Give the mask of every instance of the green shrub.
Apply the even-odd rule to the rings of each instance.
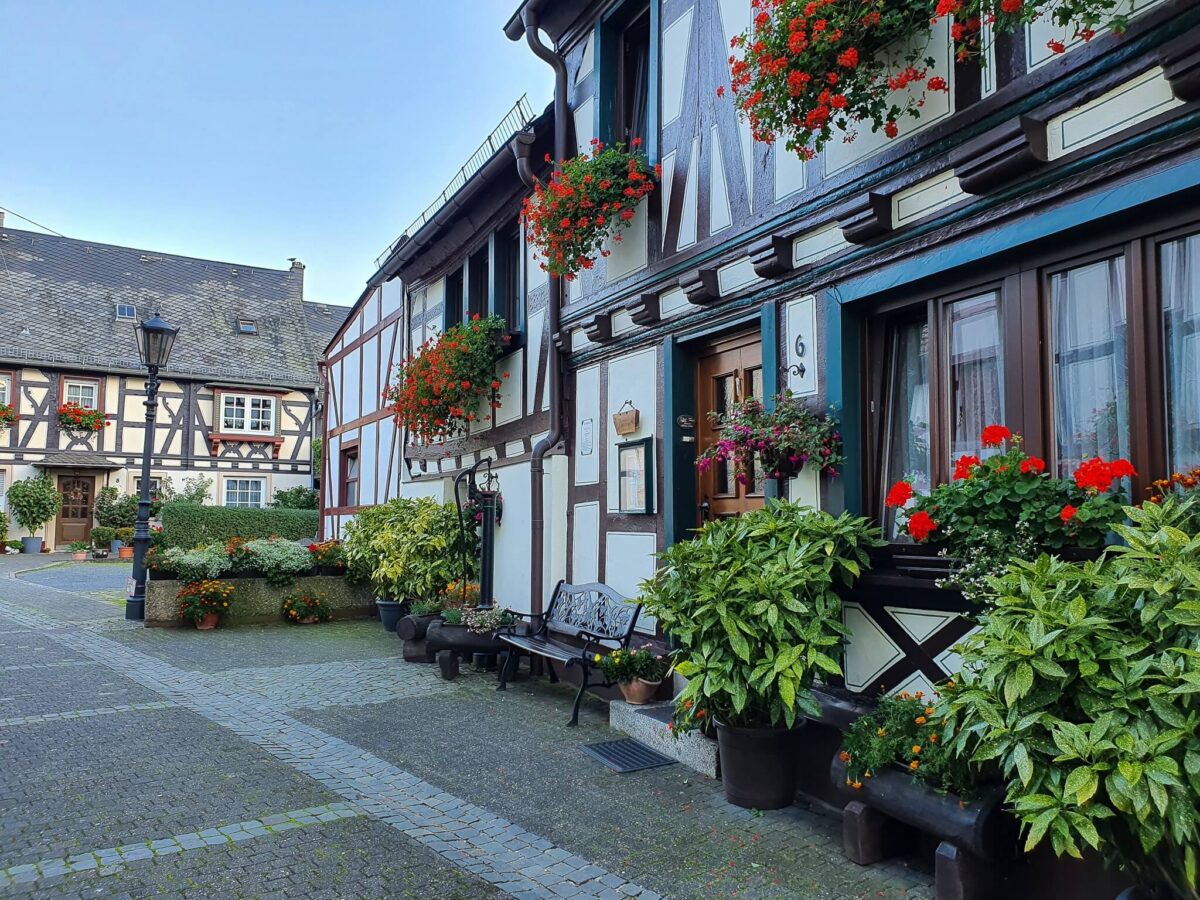
[[[231,508],[173,502],[164,504],[161,516],[163,527],[163,544],[168,547],[191,547],[201,544],[224,542],[235,536],[248,539],[280,537],[290,540],[313,539],[318,529],[318,512],[313,510]]]
[[[319,506],[319,495],[315,489],[305,486],[297,486],[290,488],[276,491],[270,505],[273,508],[281,508],[311,510],[316,510]]]
[[[6,543],[8,533],[10,526],[10,521],[8,515],[2,511],[0,511],[0,544]]]
[[[345,528],[343,547],[351,574],[371,579],[382,596],[393,599],[430,600],[436,598],[451,581],[463,575],[464,552],[469,573],[474,575],[476,537],[473,527],[469,526],[464,536],[457,511],[453,504],[440,504],[428,498],[415,499],[398,499],[362,510]]]
[[[248,555],[250,568],[263,577],[274,586],[280,587],[292,584],[297,575],[306,574],[312,570],[313,566],[312,556],[306,546],[302,546],[287,540],[256,539],[242,544],[242,550]]]
[[[53,518],[61,509],[62,497],[48,476],[44,474],[15,482],[9,487],[7,495],[9,507],[17,522],[32,535]]]
[[[107,547],[116,539],[117,529],[112,527],[99,525],[93,528],[92,533],[92,537],[94,544],[98,547]]]
[[[115,529],[116,539],[128,546],[134,542],[135,534],[135,529],[132,527],[121,527]]]
[[[844,514],[838,517],[793,503],[776,502],[743,516],[708,522],[693,539],[675,544],[660,555],[663,564],[654,577],[643,584],[645,606],[680,645],[675,670],[690,681],[678,698],[674,728],[681,731],[704,724],[704,719],[716,716],[724,724],[735,726],[793,725],[799,711],[815,715],[821,711],[809,687],[817,673],[842,674],[837,659],[845,633],[837,588],[850,584],[868,564],[868,548],[882,545],[878,531],[864,519]]]
[[[1100,561],[1077,566],[1044,555],[1034,562],[1015,562],[995,581],[997,604],[963,646],[962,683],[950,698],[953,749],[977,763],[996,761],[1007,780],[1007,801],[1024,826],[1029,849],[1048,837],[1055,853],[1078,856],[1086,844],[1133,872],[1139,884],[1163,888],[1170,897],[1196,897],[1200,817],[1200,537],[1179,527],[1194,520],[1200,497],[1124,509],[1133,524],[1113,527],[1127,546],[1111,547]]]
[[[134,495],[121,495],[118,489],[112,486],[105,486],[97,494],[94,510],[95,519],[100,525],[113,528],[132,527],[136,524],[138,509],[138,497]]]
[[[225,546],[220,544],[212,544],[189,549],[173,547],[166,550],[160,563],[155,562],[157,568],[174,573],[177,579],[186,582],[198,582],[211,579],[216,579],[232,570],[233,565]]]

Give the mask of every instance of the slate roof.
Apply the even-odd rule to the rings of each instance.
[[[141,372],[132,320],[116,318],[117,303],[134,304],[138,320],[157,310],[180,331],[165,374],[170,377],[225,381],[249,385],[312,388],[319,384],[317,363],[325,344],[310,334],[310,318],[303,302],[303,265],[277,270],[187,257],[0,227],[0,363],[119,372]],[[251,319],[257,324],[257,335],[238,334],[238,319]]]
[[[320,358],[323,354],[325,349],[335,336],[349,315],[351,308],[346,306],[305,301],[303,305],[314,350]]]

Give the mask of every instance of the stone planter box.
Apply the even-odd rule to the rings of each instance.
[[[268,624],[283,621],[281,609],[284,598],[293,591],[301,588],[324,593],[329,599],[335,619],[368,618],[375,616],[374,593],[369,583],[353,584],[343,577],[319,576],[298,577],[294,584],[286,587],[274,587],[263,578],[239,578],[232,581],[237,589],[228,613],[222,617],[222,628],[243,624]],[[174,580],[153,580],[146,584],[145,623],[147,627],[184,625],[177,617],[176,594],[184,583]]]

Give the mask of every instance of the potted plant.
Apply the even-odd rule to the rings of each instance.
[[[110,424],[102,411],[85,407],[73,401],[68,401],[58,407],[57,414],[60,429],[69,433],[76,437],[82,437],[102,430]]]
[[[645,704],[654,697],[668,670],[668,663],[663,655],[655,653],[651,645],[647,644],[640,648],[629,650],[616,650],[607,654],[596,654],[595,660],[607,683],[616,683],[627,703],[638,705]]]
[[[493,655],[504,651],[508,645],[496,638],[496,631],[517,624],[517,617],[507,608],[493,605],[452,607],[444,609],[440,617],[429,624],[426,634],[428,653],[435,654],[443,650]]]
[[[194,623],[197,630],[210,630],[216,627],[221,615],[228,611],[235,590],[233,585],[217,580],[208,579],[184,584],[177,593],[180,618]]]
[[[1195,494],[1124,509],[1132,524],[1114,526],[1124,545],[1111,547],[1099,561],[1072,563],[1044,555],[1033,561],[1016,561],[998,580],[994,606],[961,648],[963,663],[958,690],[947,697],[951,750],[976,762],[995,762],[1006,781],[1006,802],[1024,827],[1027,851],[1047,840],[1056,854],[1077,856],[1088,846],[1135,877],[1141,892],[1147,897],[1194,898],[1200,895],[1197,879],[1200,832],[1200,674],[1196,648],[1200,647],[1200,542],[1200,496]]]
[[[1121,480],[1137,473],[1126,459],[1107,462],[1099,458],[1083,461],[1071,478],[1057,478],[1048,473],[1045,461],[1024,452],[1021,437],[1002,425],[988,425],[981,434],[981,444],[991,456],[963,455],[955,462],[952,480],[937,486],[926,496],[917,495],[907,479],[893,483],[885,499],[887,507],[897,510],[898,529],[920,545],[937,548],[946,578],[940,583],[960,589],[969,600],[986,600],[990,595],[989,577],[1004,571],[1011,557],[1034,556],[1040,552],[1098,551],[1104,547],[1113,523],[1123,520]]]
[[[522,218],[526,228],[528,243],[534,246],[541,260],[541,269],[572,281],[580,270],[593,268],[595,254],[610,255],[605,245],[609,240],[621,241],[621,231],[632,224],[639,203],[654,190],[654,181],[644,156],[639,153],[640,139],[635,139],[628,152],[623,143],[605,147],[598,139],[592,139],[590,152],[565,160],[545,184],[536,181],[533,193],[523,201]],[[661,176],[661,168],[656,166],[653,175]]]
[[[821,415],[811,410],[805,402],[786,391],[774,399],[771,410],[756,398],[748,398],[734,405],[729,413],[711,412],[710,417],[718,430],[718,440],[697,459],[697,466],[702,473],[716,463],[732,464],[737,482],[750,484],[757,469],[767,479],[787,479],[797,474],[806,465],[816,466],[822,475],[836,476],[844,460],[837,420],[829,413]]]
[[[341,542],[335,539],[321,542],[310,543],[308,547],[318,574],[328,576],[341,576],[345,574],[345,557]]]
[[[462,575],[464,565],[471,571],[475,563],[476,537],[472,523],[466,528],[453,504],[440,504],[428,498],[400,498],[365,509],[346,527],[344,544],[347,566],[352,574],[360,573],[370,578],[378,591],[377,606],[386,631],[395,631],[403,606],[417,601],[437,599],[450,580]]]
[[[119,548],[113,546],[116,541],[116,528],[103,525],[96,525],[92,531],[92,540],[94,545],[98,548],[102,548],[109,552],[115,553]]]
[[[22,538],[22,553],[41,553],[43,546],[42,538],[36,536],[36,532],[57,515],[62,505],[62,498],[49,477],[45,474],[14,482],[7,491],[9,509],[20,526],[30,533],[29,537]]]
[[[20,418],[17,412],[14,404],[0,403],[0,430],[5,430],[15,424]]]
[[[952,17],[951,34],[955,41],[956,59],[977,59],[981,65],[986,63],[986,35],[1010,34],[1041,18],[1049,18],[1064,32],[1061,36],[1048,40],[1046,46],[1055,54],[1063,54],[1067,48],[1067,43],[1076,39],[1089,42],[1102,27],[1119,34],[1124,32],[1128,24],[1130,8],[1107,0],[1071,0],[1065,3],[1054,0],[940,0],[935,9],[935,18]],[[984,32],[981,25],[986,22],[989,26],[989,33]]]
[[[121,545],[118,549],[118,557],[121,559],[132,559],[134,555],[134,549],[133,545],[135,529],[132,527],[122,527],[116,529],[117,540]]]
[[[237,546],[234,552],[236,556],[231,555],[230,566],[232,570],[247,567],[274,587],[285,587],[292,584],[297,576],[306,574],[312,569],[312,558],[306,546],[281,538],[251,540]]]
[[[138,511],[138,498],[132,495],[122,495],[115,486],[105,486],[97,492],[94,513],[98,525],[113,529],[114,533],[110,543],[110,552],[114,554],[118,553],[123,543],[115,532],[120,529],[131,529],[136,523]]]
[[[289,594],[285,599],[282,606],[282,611],[285,621],[294,624],[311,624],[329,621],[332,617],[332,608],[326,595],[318,591],[298,590]]]
[[[417,354],[404,361],[398,368],[395,381],[387,390],[385,398],[393,411],[397,424],[405,428],[415,440],[426,443],[452,438],[466,431],[476,420],[491,420],[491,412],[501,406],[496,394],[507,371],[497,378],[496,364],[503,352],[506,325],[504,319],[495,315],[484,317],[475,315],[471,321],[453,326],[426,342]],[[481,407],[486,401],[490,411],[483,413]]]
[[[672,730],[677,732],[716,723],[725,795],[733,804],[760,809],[778,808],[793,803],[795,788],[795,751],[804,713],[817,716],[821,709],[810,688],[817,673],[842,674],[837,658],[845,635],[838,589],[850,585],[869,563],[869,548],[881,545],[877,530],[864,519],[844,514],[837,517],[793,503],[773,501],[763,508],[740,516],[706,523],[692,540],[680,542],[661,553],[662,567],[643,585],[645,610],[656,616],[678,647],[675,671],[690,681],[677,698]]]
[[[91,545],[85,541],[73,541],[68,546],[68,550],[71,554],[72,560],[77,561],[86,561]]]

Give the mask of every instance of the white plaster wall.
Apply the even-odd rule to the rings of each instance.
[[[640,596],[640,582],[652,576],[657,566],[656,553],[657,541],[655,533],[607,532],[605,547],[605,582],[623,596],[634,599]],[[653,635],[657,620],[643,611],[636,625],[637,631]]]
[[[619,506],[618,466],[616,448],[617,443],[653,436],[657,419],[658,376],[657,371],[657,348],[650,348],[610,360],[608,372],[608,408],[602,413],[608,442],[606,475],[607,505],[609,510],[615,512]],[[638,431],[622,437],[616,433],[611,416],[628,400],[640,411]],[[660,472],[659,461],[656,454],[654,470]],[[660,509],[659,498],[655,496],[654,510]]]
[[[359,488],[360,504],[365,505],[373,505],[378,502],[375,495],[378,452],[376,444],[377,436],[377,430],[376,423],[369,423],[360,430],[359,461]]]
[[[575,433],[575,483],[579,485],[598,483],[601,442],[605,433],[599,407],[600,369],[597,364],[580,370],[576,374]]]
[[[382,287],[381,317],[386,318],[402,309],[404,294],[403,283],[398,277],[384,283]]]
[[[501,526],[496,530],[495,561],[495,594],[498,603],[521,612],[530,612],[530,505],[531,477],[528,462],[496,469],[504,502],[504,514]]]
[[[402,486],[401,496],[407,498],[430,498],[438,502],[447,502],[452,496],[451,483],[449,479],[436,478],[422,481],[407,481]]]
[[[495,411],[495,424],[503,424],[522,417],[522,387],[525,368],[524,363],[526,352],[523,348],[503,357],[497,364],[495,371],[496,377],[500,382],[499,394],[500,408]],[[508,378],[504,377],[507,372]]]
[[[694,8],[689,7],[682,15],[664,29],[661,40],[662,68],[661,87],[662,116],[664,124],[669,124],[681,115],[684,90],[688,73],[688,61],[691,38]]]
[[[573,516],[573,531],[570,579],[572,583],[581,584],[599,581],[600,506],[598,501],[575,504]]]
[[[646,266],[648,249],[648,199],[643,199],[639,204],[634,217],[629,226],[620,232],[621,241],[611,240],[606,244],[611,253],[607,259],[606,272],[607,280],[611,282]]]
[[[528,389],[526,402],[529,408],[528,412],[533,413],[545,407],[535,395],[538,368],[541,356],[542,337],[545,327],[546,314],[543,310],[529,315],[527,322],[528,336],[525,352],[526,374]]]

